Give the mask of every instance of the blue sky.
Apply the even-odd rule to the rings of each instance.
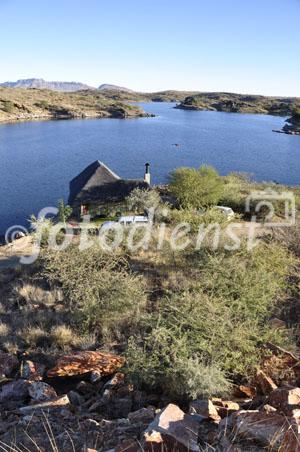
[[[143,91],[170,89],[212,91],[227,91],[273,95],[300,96],[300,0],[171,0],[126,0],[41,0],[0,0],[0,81],[15,80],[20,78],[41,77],[47,80],[81,81],[96,86],[102,83],[112,83]]]

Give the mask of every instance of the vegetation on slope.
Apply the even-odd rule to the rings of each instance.
[[[37,119],[62,119],[77,118],[96,117],[100,118],[107,117],[114,117],[119,118],[147,116],[145,112],[137,106],[128,105],[120,100],[116,100],[108,97],[96,90],[88,90],[73,92],[57,92],[49,90],[31,89],[0,88],[0,121],[28,120]]]
[[[181,109],[196,110],[207,110],[240,113],[248,113],[267,114],[288,116],[293,113],[294,110],[297,106],[300,107],[300,98],[267,97],[256,95],[246,95],[231,93],[211,93],[199,93],[195,95],[186,97],[177,107]]]
[[[111,254],[100,250],[95,237],[94,245],[85,251],[79,250],[76,238],[73,245],[62,251],[49,250],[45,244],[36,265],[1,274],[1,311],[0,346],[3,351],[51,354],[63,350],[105,347],[127,354],[127,377],[146,390],[161,392],[181,399],[205,395],[226,393],[232,383],[249,382],[260,363],[265,343],[269,341],[287,347],[299,346],[297,327],[299,323],[299,225],[279,231],[264,231],[258,246],[250,251],[243,242],[239,249],[214,248],[210,235],[198,250],[191,245],[182,250],[174,251],[171,247],[168,231],[186,216],[204,224],[215,222],[216,218],[199,215],[196,200],[203,195],[201,205],[209,205],[217,200],[207,200],[206,194],[198,191],[199,177],[208,183],[221,180],[215,170],[205,168],[197,172],[195,179],[188,179],[189,183],[196,185],[192,191],[196,195],[188,201],[187,207],[182,201],[187,185],[176,177],[176,201],[172,207],[161,201],[159,208],[168,209],[169,214],[164,217],[167,233],[164,241],[157,250],[158,237],[155,233],[148,249],[128,250],[123,244]],[[237,174],[221,178],[222,184],[217,186],[217,195],[226,205],[239,206],[241,211],[247,196],[252,190],[265,188],[264,184],[255,184]],[[130,201],[139,210],[150,201],[144,193],[135,193]],[[286,329],[273,329],[271,320],[276,317],[286,321]],[[191,243],[197,237],[194,228],[187,233]],[[276,186],[277,192],[285,191],[286,187]],[[282,215],[282,206],[278,205],[278,216]],[[150,194],[156,204],[159,196]]]

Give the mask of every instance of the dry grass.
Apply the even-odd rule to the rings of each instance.
[[[7,323],[0,322],[0,338],[2,338],[10,334],[11,329],[10,329],[9,325],[5,324]]]
[[[47,344],[49,343],[49,333],[40,327],[27,327],[19,333],[19,334],[29,347],[35,348],[36,347],[43,347]]]
[[[47,305],[45,306],[53,305],[58,302],[62,301],[62,295],[61,291],[57,289],[48,291],[36,285],[28,283],[24,283],[21,285],[17,285],[15,288],[15,292],[28,303],[37,303]]]
[[[51,339],[54,345],[63,350],[67,350],[73,347],[79,346],[80,340],[74,331],[69,327],[65,325],[60,325],[52,328],[51,333]]]

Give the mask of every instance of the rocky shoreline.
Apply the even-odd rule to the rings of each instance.
[[[0,123],[9,123],[21,121],[50,120],[48,119],[73,119],[96,118],[116,118],[121,119],[145,117],[151,117],[152,115],[147,113],[138,106],[129,104],[120,100],[111,99],[105,94],[95,91],[57,92],[46,90],[42,90],[34,89],[30,90],[13,88],[0,88]]]

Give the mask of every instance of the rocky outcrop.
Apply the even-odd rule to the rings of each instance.
[[[211,92],[200,93],[190,96],[188,96],[174,108],[190,110],[211,110],[223,112],[240,113],[266,114],[287,116],[291,114],[296,107],[300,105],[300,100],[296,98],[286,98],[270,97],[254,95],[245,95],[233,93]]]
[[[75,352],[72,354],[61,357],[57,362],[55,367],[47,372],[47,376],[50,378],[57,377],[65,377],[76,376],[89,373],[97,373],[102,376],[112,375],[126,363],[123,357],[100,352],[101,351],[83,351],[81,352]]]
[[[298,114],[294,114],[291,118],[287,119],[286,124],[283,128],[283,132],[288,134],[295,135],[300,135],[300,113]]]

